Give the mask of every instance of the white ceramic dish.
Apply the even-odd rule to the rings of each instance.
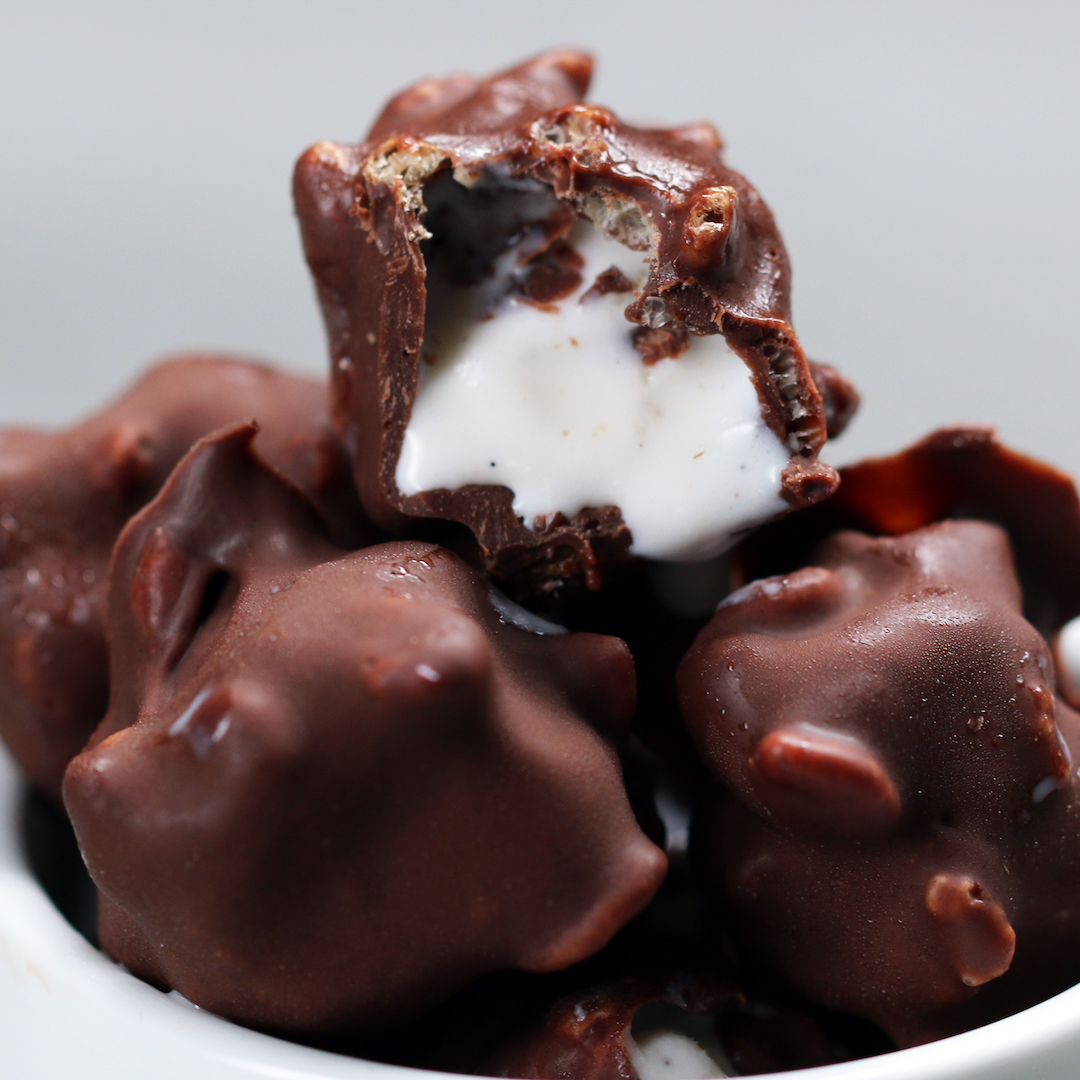
[[[0,1076],[7,1080],[234,1080],[257,1077],[269,1080],[434,1080],[436,1074],[356,1060],[302,1047],[238,1027],[154,990],[104,958],[63,919],[32,875],[23,852],[19,829],[20,782],[9,757],[0,749]],[[1071,1080],[1080,1074],[1080,989],[1079,985],[1031,1009],[981,1029],[932,1044],[847,1064],[773,1075],[778,1080]]]

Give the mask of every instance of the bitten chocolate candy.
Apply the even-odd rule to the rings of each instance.
[[[647,902],[665,876],[666,858],[639,830],[629,807],[614,746],[629,724],[635,698],[632,661],[618,638],[563,633],[510,604],[451,553],[419,541],[382,545],[347,554],[330,543],[305,498],[251,456],[251,429],[239,428],[202,441],[119,539],[111,571],[112,700],[102,728],[65,774],[64,799],[101,898],[100,935],[104,949],[135,972],[221,1015],[258,1026],[301,1032],[376,1033],[404,1023],[484,973],[503,968],[557,970],[590,955]]]
[[[637,555],[663,559],[708,558],[747,527],[823,498],[836,488],[835,471],[816,460],[830,420],[841,429],[858,399],[832,369],[818,368],[829,403],[827,409],[790,323],[788,262],[770,212],[747,180],[722,164],[720,138],[708,124],[665,130],[631,128],[605,109],[582,103],[592,63],[582,54],[557,51],[482,81],[465,76],[421,82],[392,100],[360,146],[319,143],[304,154],[296,168],[295,195],[305,246],[330,333],[335,416],[353,455],[361,499],[374,520],[390,530],[415,530],[424,519],[460,521],[475,535],[486,570],[519,596],[557,593],[569,584],[599,586],[605,575]]]
[[[0,734],[33,784],[57,796],[65,765],[84,745],[104,714],[108,696],[108,666],[103,623],[107,570],[113,543],[127,520],[153,497],[177,462],[199,437],[234,421],[255,417],[260,423],[259,450],[318,500],[342,542],[363,543],[372,536],[358,503],[328,418],[324,384],[274,371],[263,364],[221,356],[181,356],[155,366],[119,400],[86,421],[57,434],[27,429],[0,429],[0,701]]]
[[[844,530],[826,539],[799,570],[752,583],[727,599],[698,639],[678,672],[684,715],[716,786],[695,825],[694,855],[727,910],[748,955],[811,1001],[875,1020],[902,1046],[960,1031],[1030,1005],[1080,978],[1080,802],[1072,764],[1080,736],[1080,717],[1054,696],[1054,668],[1046,641],[1025,618],[1007,533],[996,525],[959,519],[884,538]]]

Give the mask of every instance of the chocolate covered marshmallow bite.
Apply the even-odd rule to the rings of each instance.
[[[725,600],[683,663],[679,675],[685,717],[705,763],[718,782],[695,823],[695,858],[732,922],[746,956],[816,1004],[864,1016],[878,1023],[902,1046],[960,1031],[1025,1007],[1063,988],[1080,976],[1080,794],[1072,764],[1080,736],[1080,718],[1055,695],[1053,662],[1046,641],[1024,616],[1007,532],[989,523],[954,519],[889,538],[842,530],[827,538],[801,569],[752,583]]]
[[[63,794],[99,896],[102,947],[134,972],[220,1014],[256,1026],[298,1032],[380,1033],[405,1023],[482,974],[504,968],[550,972],[595,952],[648,901],[665,874],[666,858],[638,829],[627,799],[614,746],[624,735],[635,701],[629,651],[615,638],[565,632],[516,608],[449,552],[419,541],[380,545],[348,554],[331,544],[307,500],[252,456],[250,429],[240,428],[204,441],[183,461],[158,498],[129,525],[118,543],[111,572],[110,621],[113,688],[109,713],[91,745],[68,767]]]
[[[257,441],[261,453],[305,488],[319,503],[341,543],[362,543],[374,534],[361,512],[328,417],[323,383],[277,372],[260,363],[217,355],[190,355],[159,363],[114,403],[82,423],[57,433],[17,428],[0,429],[0,700],[0,734],[33,785],[57,796],[65,765],[84,745],[104,714],[108,696],[108,660],[103,622],[107,571],[114,540],[131,516],[155,495],[177,462],[199,437],[238,420],[255,417],[263,427]]]
[[[309,264],[314,274],[330,334],[335,415],[352,454],[363,505],[381,526],[402,532],[443,518],[469,527],[486,570],[519,597],[557,594],[568,584],[598,587],[605,575],[636,557],[688,561],[716,555],[742,530],[832,493],[837,475],[816,457],[826,437],[827,409],[790,323],[788,263],[770,212],[745,179],[722,164],[720,139],[708,124],[663,131],[626,126],[606,109],[581,103],[592,62],[581,54],[559,51],[481,81],[464,76],[422,82],[392,100],[360,146],[319,143],[304,154],[296,168],[295,195]],[[836,373],[820,368],[833,419],[841,426],[857,399]]]

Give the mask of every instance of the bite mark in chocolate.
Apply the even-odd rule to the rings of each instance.
[[[789,455],[761,420],[759,403],[745,365],[720,336],[694,337],[673,327],[642,331],[623,320],[624,299],[612,294],[580,303],[589,280],[617,261],[640,279],[646,270],[642,257],[579,221],[566,239],[584,258],[579,289],[551,312],[498,299],[516,287],[521,264],[513,249],[501,256],[491,278],[465,289],[434,276],[430,280],[428,320],[424,346],[426,357],[396,473],[397,488],[404,493],[457,490],[463,482],[502,486],[512,492],[512,509],[524,523],[567,524],[567,515],[550,507],[606,505],[633,531],[635,553],[658,558],[700,558],[726,543],[730,525],[774,515],[784,508],[777,487]],[[645,334],[655,362],[647,365],[634,348],[633,329]],[[495,317],[471,321],[468,313],[485,311],[494,303]]]

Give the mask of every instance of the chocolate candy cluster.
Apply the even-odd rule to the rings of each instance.
[[[252,425],[205,439],[187,456],[153,504],[133,519],[117,542],[110,581],[110,637],[116,657],[110,711],[65,778],[65,798],[84,851],[102,890],[100,929],[105,949],[131,969],[213,1010],[249,1023],[301,1030],[377,1030],[410,1017],[490,970],[507,967],[544,971],[565,967],[595,952],[655,891],[665,872],[665,857],[639,830],[631,813],[612,746],[629,724],[633,707],[633,661],[617,638],[522,629],[480,578],[451,553],[424,542],[400,541],[347,552],[332,544],[302,494],[252,456]]]
[[[939,431],[901,455],[845,469],[840,494],[818,514],[768,530],[742,553],[756,571],[781,571],[742,587],[723,602],[680,666],[683,714],[713,780],[703,798],[696,837],[699,867],[751,961],[811,1000],[873,1019],[903,1046],[955,1033],[1021,1009],[1077,981],[1080,952],[1073,947],[1080,871],[1075,834],[1080,794],[1074,764],[1080,745],[1080,717],[1062,699],[1050,646],[1059,629],[1079,613],[1080,501],[1067,477],[1002,448],[984,428]]]
[[[859,398],[836,371],[807,359],[789,321],[789,265],[770,213],[753,187],[726,166],[713,128],[637,129],[583,100],[590,60],[559,51],[482,81],[464,76],[422,82],[392,100],[360,145],[320,143],[302,155],[295,177],[300,227],[331,337],[330,386],[234,358],[191,355],[160,364],[113,406],[66,432],[0,431],[0,733],[34,785],[64,803],[97,891],[100,946],[135,974],[224,1017],[335,1049],[408,1064],[502,1076],[627,1080],[764,1072],[833,1062],[941,1037],[1020,1009],[1080,979],[1080,824],[1076,679],[1059,684],[1052,645],[1070,671],[1068,626],[1080,612],[1080,503],[1068,478],[1001,448],[984,429],[945,430],[897,457],[834,471],[817,453],[851,418]]]
[[[155,496],[174,467],[197,439],[231,422],[250,416],[260,417],[259,453],[307,492],[343,544],[361,543],[373,534],[356,501],[348,476],[348,466],[327,417],[324,387],[317,381],[284,374],[262,363],[216,355],[177,356],[153,368],[123,398],[90,419],[60,434],[28,429],[0,429],[0,699],[0,734],[34,785],[58,795],[65,765],[85,744],[103,716],[108,698],[108,663],[105,636],[105,597],[110,556],[116,537],[131,516]]]

